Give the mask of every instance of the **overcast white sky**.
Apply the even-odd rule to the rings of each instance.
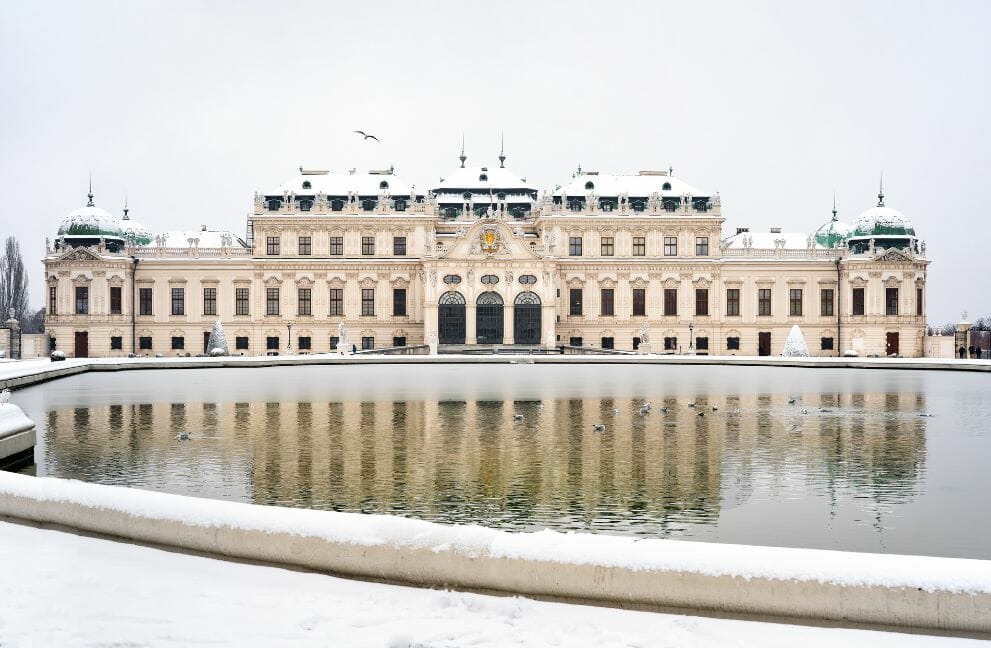
[[[886,203],[911,217],[930,254],[929,317],[934,322],[991,314],[991,238],[986,181],[991,170],[990,2],[679,2],[616,3],[206,2],[5,2],[0,5],[0,235],[17,235],[29,264],[33,305],[42,305],[42,246],[68,212],[84,203],[90,169],[98,206],[119,213],[126,190],[134,218],[154,230],[195,228],[202,223],[243,232],[254,189],[276,186],[304,166],[337,170],[394,165],[399,176],[424,187],[456,167],[462,130],[466,133],[468,161],[493,163],[504,130],[509,167],[544,189],[563,182],[576,167],[619,172],[674,166],[675,174],[701,189],[721,192],[726,234],[738,225],[808,232],[829,219],[835,189],[841,219],[851,222],[875,202],[879,172],[884,169]],[[363,143],[353,129],[375,132],[383,144]]]

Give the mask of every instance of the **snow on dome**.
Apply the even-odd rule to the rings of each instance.
[[[815,240],[818,245],[825,248],[834,248],[841,247],[850,235],[853,228],[844,222],[838,221],[834,213],[833,219],[818,228],[814,234]]]
[[[859,237],[884,236],[915,236],[915,230],[910,220],[900,212],[892,208],[886,206],[882,203],[863,212],[855,222],[852,236]]]
[[[602,174],[595,172],[578,173],[567,183],[554,192],[554,196],[583,196],[593,192],[598,196],[618,196],[625,194],[631,197],[649,197],[655,193],[664,196],[679,196],[687,194],[698,197],[706,197],[710,195],[665,172],[655,172],[643,171],[636,175]]]
[[[152,242],[153,236],[150,230],[141,224],[125,216],[120,222],[124,237],[129,244],[141,246],[148,245]]]
[[[97,238],[124,238],[124,233],[118,219],[103,209],[89,204],[70,213],[62,222],[57,232],[58,236]]]
[[[292,193],[298,195],[314,195],[321,193],[327,196],[347,196],[353,193],[360,196],[379,196],[385,194],[393,196],[410,196],[414,191],[414,186],[395,176],[391,170],[385,171],[355,171],[351,173],[338,173],[327,171],[304,171],[283,183],[273,192],[265,192],[265,196],[281,196],[286,193]]]

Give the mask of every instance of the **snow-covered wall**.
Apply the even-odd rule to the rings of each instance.
[[[296,566],[331,573],[427,586],[499,591],[534,596],[653,609],[671,608],[766,618],[792,618],[983,633],[991,633],[991,561],[726,545],[555,532],[511,533],[474,526],[449,526],[397,517],[269,507],[194,498],[59,479],[0,473],[0,516],[61,525],[83,531],[239,559]]]

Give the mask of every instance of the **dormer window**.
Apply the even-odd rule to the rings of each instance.
[[[662,190],[666,191],[670,191],[672,188],[671,184],[669,182],[665,182],[662,186]]]
[[[302,188],[305,189],[311,189],[312,186],[310,181],[307,180],[302,183]]]
[[[308,199],[302,199],[298,201],[299,209],[302,211],[310,211],[313,205],[313,201]]]
[[[462,198],[467,201],[472,199],[472,194],[469,192],[465,192],[464,194],[463,192]]]
[[[479,175],[479,181],[482,182],[487,182],[488,180],[488,175],[485,173],[483,173]]]
[[[387,190],[389,187],[389,183],[386,181],[381,181],[378,187],[382,190]]]
[[[271,199],[267,201],[267,206],[269,211],[278,211],[281,206],[281,200],[277,199]]]
[[[585,190],[589,191],[594,190],[594,183],[590,181],[589,181],[585,183]]]
[[[503,192],[499,192],[497,195],[497,199],[501,201],[504,201],[506,198],[506,194]]]

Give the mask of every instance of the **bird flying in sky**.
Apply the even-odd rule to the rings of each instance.
[[[363,131],[359,130],[355,130],[354,133],[360,134],[363,138],[365,140],[371,139],[376,141],[377,142],[381,141],[377,138],[377,137],[371,134],[367,134]]]

